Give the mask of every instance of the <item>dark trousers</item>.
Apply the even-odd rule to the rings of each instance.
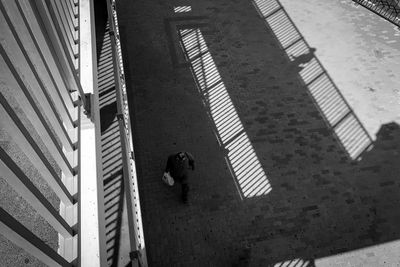
[[[188,170],[184,169],[178,169],[174,168],[174,159],[175,161],[174,155],[170,156],[169,156],[165,170],[166,172],[170,172],[171,176],[173,177],[175,181],[181,183],[182,200],[185,202],[187,201],[189,189],[188,180]]]
[[[183,201],[187,201],[188,197],[189,188],[188,184],[184,184],[180,185],[182,186],[182,199]]]
[[[188,178],[185,174],[185,176],[180,177],[176,179],[179,183],[181,183],[182,200],[185,201],[186,201],[188,197],[189,187],[188,182]]]

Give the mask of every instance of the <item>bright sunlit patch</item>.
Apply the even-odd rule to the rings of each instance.
[[[254,2],[259,9],[263,16],[267,16],[272,13],[281,8],[280,4],[278,2],[274,1],[266,2],[268,1],[262,0],[254,0]]]
[[[174,12],[177,13],[181,13],[190,12],[191,10],[191,6],[176,6],[178,7],[174,7]]]
[[[185,53],[190,61],[193,73],[202,94],[210,115],[216,127],[218,135],[221,145],[229,151],[227,157],[228,164],[236,180],[241,196],[248,198],[263,195],[269,193],[272,189],[265,173],[258,159],[251,143],[245,131],[223,82],[221,78],[203,37],[199,29],[188,29],[179,31]]]
[[[271,266],[278,267],[315,267],[338,266],[398,266],[399,259],[398,254],[398,249],[400,245],[400,241],[397,240],[388,242],[353,250],[314,259],[302,259],[300,258],[282,261],[274,264]]]
[[[368,133],[358,119],[347,102],[324,69],[314,54],[315,49],[310,48],[304,39],[290,19],[285,10],[277,0],[254,0],[254,4],[261,15],[262,15],[280,43],[290,60],[292,64],[291,68],[298,72],[305,85],[306,85],[318,108],[325,120],[332,129],[341,145],[346,151],[351,159],[360,159],[360,155],[369,148],[372,148],[372,140]]]

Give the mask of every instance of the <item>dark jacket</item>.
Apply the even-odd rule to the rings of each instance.
[[[177,181],[182,181],[187,180],[188,176],[188,170],[190,169],[194,170],[194,158],[190,153],[186,152],[179,152],[177,153],[169,156],[168,159],[166,169],[165,171],[170,173],[173,178],[179,180]]]

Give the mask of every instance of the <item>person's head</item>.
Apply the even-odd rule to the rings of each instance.
[[[183,152],[179,152],[177,155],[177,159],[181,161],[184,161],[186,158],[186,154]]]

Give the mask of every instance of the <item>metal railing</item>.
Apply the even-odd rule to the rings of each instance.
[[[130,120],[128,102],[123,64],[121,44],[118,23],[115,0],[107,0],[108,19],[110,28],[111,49],[113,58],[114,76],[116,92],[117,108],[117,113],[121,142],[122,151],[124,189],[127,203],[129,233],[130,245],[130,256],[133,266],[147,266],[147,259],[143,231],[142,220],[137,179]]]
[[[24,210],[16,211],[6,205],[0,208],[0,234],[7,238],[44,263],[50,266],[74,266],[82,264],[82,251],[88,251],[81,243],[86,233],[82,233],[82,227],[85,223],[80,214],[83,205],[80,201],[85,189],[81,181],[91,179],[96,180],[98,173],[94,171],[92,177],[82,177],[82,166],[88,161],[85,141],[81,131],[89,129],[93,132],[98,118],[94,118],[91,108],[93,101],[86,92],[81,84],[82,68],[80,64],[80,22],[81,2],[90,7],[90,0],[0,0],[0,84],[0,177],[42,217],[59,235],[59,248],[54,248],[47,244],[29,225],[25,225],[17,218],[24,216]],[[100,248],[92,255],[86,255],[92,258],[93,264],[101,263],[102,248],[100,243]],[[56,204],[48,199],[49,195],[54,196]],[[96,233],[97,237],[106,233]],[[94,23],[88,20],[83,23]],[[96,229],[102,228],[91,225]]]
[[[380,16],[390,22],[399,27],[400,27],[400,1],[398,0],[352,0],[356,3],[366,8]]]

